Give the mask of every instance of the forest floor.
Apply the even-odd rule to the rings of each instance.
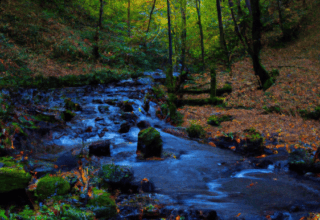
[[[306,120],[300,117],[297,111],[303,109],[313,111],[317,105],[320,105],[320,55],[319,51],[320,47],[319,39],[320,35],[319,29],[320,25],[320,20],[311,13],[309,22],[313,25],[307,26],[304,30],[300,32],[299,38],[287,44],[284,48],[277,49],[266,47],[261,51],[261,61],[268,71],[275,69],[280,70],[280,75],[277,79],[276,83],[265,92],[257,89],[259,84],[257,78],[254,74],[251,58],[246,58],[232,64],[232,77],[219,66],[217,70],[217,88],[222,88],[226,82],[232,82],[232,92],[225,97],[226,106],[231,108],[222,108],[208,105],[204,106],[185,106],[178,111],[184,115],[184,123],[180,126],[188,127],[193,123],[199,124],[209,133],[212,138],[220,136],[222,132],[227,133],[235,133],[242,134],[244,130],[253,127],[259,132],[265,134],[267,138],[271,133],[278,133],[282,140],[286,144],[275,146],[280,147],[291,145],[302,147],[303,143],[311,146],[314,151],[320,146],[320,121],[310,119]],[[207,120],[213,112],[218,112],[234,117],[233,121],[222,122],[218,128],[207,124]],[[193,75],[194,78],[199,78],[196,85],[203,84],[202,89],[210,89],[210,73],[205,73],[201,75],[197,74]],[[270,107],[275,106],[280,107],[281,112],[264,113],[264,106]],[[201,94],[199,95],[184,95],[183,98],[189,98],[198,99],[209,98],[209,94]],[[184,88],[192,88],[192,85],[188,85]],[[238,108],[243,106],[243,110]],[[276,148],[273,152],[277,153]]]

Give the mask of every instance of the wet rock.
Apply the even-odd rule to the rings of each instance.
[[[134,178],[133,170],[128,167],[111,164],[105,164],[107,165],[103,165],[99,172],[99,176],[103,179],[103,182],[113,189],[119,189],[124,192],[129,192],[132,187],[132,182]]]
[[[25,189],[28,185],[28,184],[31,179],[31,175],[24,170],[21,166],[10,163],[6,164],[4,161],[4,165],[0,170],[0,194],[8,192],[19,189]]]
[[[303,201],[295,201],[290,208],[290,212],[297,212],[306,211],[306,208]]]
[[[97,117],[96,119],[95,117],[95,121],[100,121],[105,119],[101,117]]]
[[[145,129],[151,127],[150,123],[148,121],[144,120],[143,120],[139,122],[138,121],[137,125],[139,129]]]
[[[109,129],[105,128],[101,131],[109,131],[107,130]]]
[[[84,131],[87,132],[92,132],[92,128],[94,127],[90,126]]]
[[[77,103],[74,103],[73,100],[72,102],[70,98],[66,98],[64,101],[65,105],[64,107],[68,110],[73,111],[78,111],[82,110],[81,106]]]
[[[154,192],[155,190],[155,188],[154,183],[153,183],[146,179],[143,179],[141,182],[140,190],[142,190],[144,192]]]
[[[132,102],[130,103],[126,101],[122,102],[120,102],[118,103],[118,107],[120,107],[120,109],[124,112],[132,112],[133,110],[132,104],[133,104]]]
[[[268,167],[268,166],[273,164],[273,162],[271,160],[267,159],[260,160],[258,159],[253,159],[251,162],[253,163],[255,167],[262,168],[263,168],[263,169]]]
[[[162,149],[162,140],[160,134],[155,128],[150,127],[148,128],[140,131],[138,135],[137,155],[138,154],[142,154],[143,158],[154,157],[161,157]]]
[[[64,172],[65,171],[70,171],[75,168],[79,166],[78,164],[78,160],[75,155],[73,155],[71,151],[69,152],[68,152],[59,157],[58,158],[56,162],[53,164],[57,165],[58,168],[55,170],[59,171],[60,170]]]
[[[95,99],[91,101],[93,102],[91,103],[96,104],[103,104],[103,101],[100,99]]]
[[[105,132],[103,131],[97,135],[101,138],[105,135]]]
[[[72,120],[75,116],[76,114],[68,110],[64,111],[63,111],[60,116],[63,121],[68,122]]]
[[[89,156],[107,156],[109,157],[111,153],[110,152],[110,140],[103,140],[105,141],[100,141],[93,143],[89,146]]]
[[[320,171],[320,163],[313,163],[313,162],[310,155],[309,154],[305,149],[300,148],[292,151],[289,156],[288,161],[289,165],[289,169],[296,172],[300,174],[305,174],[306,172],[310,172],[319,173]]]
[[[101,114],[104,114],[109,111],[109,106],[98,106],[98,109]]]
[[[145,101],[143,107],[146,112],[147,114],[150,108],[150,100],[148,99],[146,100]]]
[[[122,114],[121,114],[120,118],[126,121],[131,125],[133,126],[135,125],[138,118],[138,116],[137,116],[133,113],[124,113]]]
[[[207,220],[218,220],[219,219],[216,211],[209,211],[209,212],[206,217]]]
[[[118,100],[119,99],[108,99],[104,100],[104,103],[115,106]]]
[[[291,220],[292,218],[290,214],[288,213],[281,213],[277,212],[275,213],[271,216],[270,216],[272,220]]]
[[[125,133],[129,132],[129,131],[131,127],[129,123],[127,122],[123,122],[120,126],[119,133]]]
[[[49,173],[50,174],[54,174],[55,172],[55,168],[53,166],[47,165],[43,165],[39,167],[38,167],[33,170],[33,172],[37,172],[36,177],[38,178],[42,178],[40,177],[44,176]]]

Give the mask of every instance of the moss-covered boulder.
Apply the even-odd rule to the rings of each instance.
[[[69,110],[65,110],[67,111],[63,111],[60,116],[61,116],[61,119],[66,122],[71,121],[72,119],[76,114]]]
[[[205,130],[201,127],[201,125],[194,124],[190,124],[192,125],[186,129],[187,132],[189,137],[192,138],[204,138],[206,133],[205,134]]]
[[[113,189],[119,189],[124,192],[130,191],[129,190],[132,182],[134,178],[133,172],[129,167],[116,165],[112,164],[105,164],[107,165],[103,165],[99,172],[99,177],[102,178],[103,186],[105,186],[109,187]]]
[[[289,169],[296,172],[300,174],[304,174],[308,172],[319,173],[320,171],[320,161],[316,159],[317,153],[316,154],[313,158],[312,155],[312,153],[307,150],[302,148],[299,148],[290,153],[288,160],[289,165]]]
[[[70,189],[70,185],[69,182],[61,177],[57,176],[52,176],[46,175],[46,176],[40,179],[37,185],[36,192],[37,197],[41,200],[43,200],[55,194],[56,195],[64,195],[68,193]]]
[[[263,154],[264,150],[264,144],[263,146],[264,139],[260,133],[253,128],[248,129],[244,130],[245,140],[244,146],[243,144],[241,147],[241,152],[249,156],[258,156]]]
[[[7,167],[3,166],[0,170],[0,193],[3,193],[18,189],[23,189],[27,187],[31,179],[31,175],[30,174],[25,172],[25,170],[21,167]]]
[[[80,111],[82,109],[80,105],[76,103],[73,102],[73,100],[72,102],[70,98],[66,98],[64,101],[65,105],[65,108],[68,110],[76,111]]]
[[[151,127],[149,127],[149,128],[141,130],[138,135],[138,139],[137,154],[142,154],[144,158],[153,157],[161,157],[162,149],[162,140],[160,134],[155,128]]]
[[[109,196],[111,195],[103,190],[100,190],[96,188],[93,188],[92,193],[92,197],[88,202],[87,208],[88,207],[96,214],[96,218],[103,219],[109,219],[113,217],[117,214],[117,207],[114,200]]]

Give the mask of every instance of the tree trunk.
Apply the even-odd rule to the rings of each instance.
[[[128,28],[128,37],[130,38],[131,33],[130,28],[130,0],[128,0],[128,22],[127,20]]]
[[[227,65],[227,66],[229,70],[231,69],[230,66],[229,54],[227,48],[226,42],[225,40],[223,26],[221,12],[220,0],[216,0],[217,13],[218,17],[219,24],[220,38],[220,45],[222,48],[226,57]]]
[[[173,72],[172,67],[173,69],[172,56],[173,52],[172,51],[172,42],[171,29],[170,12],[170,5],[169,0],[167,0],[167,9],[168,25],[168,32],[169,48],[169,68],[167,77],[169,77],[169,82],[171,87],[173,87]]]
[[[262,48],[261,41],[261,30],[260,11],[260,1],[258,0],[251,0],[252,12],[253,19],[252,28],[253,53],[252,56],[253,64],[255,72],[256,75],[259,76],[261,83],[261,89],[263,85],[270,77],[268,73],[260,62],[260,52]]]
[[[184,78],[185,78],[184,74],[188,74],[183,70],[185,70],[185,66],[186,50],[186,40],[187,36],[186,25],[186,11],[187,1],[185,0],[180,0],[181,6],[182,27],[181,40],[182,43],[181,48],[181,73],[179,79],[179,84],[177,89],[179,89],[182,83]]]
[[[200,6],[200,0],[196,0],[196,6],[198,17],[198,21],[200,32],[201,47],[202,61],[202,70],[206,69],[205,68],[204,53],[204,48],[203,37],[203,33],[201,21]]]
[[[95,39],[95,43],[93,49],[93,54],[96,60],[100,58],[99,49],[99,45],[98,47],[99,41],[99,31],[102,27],[102,22],[103,6],[103,0],[100,0],[100,10],[99,19],[96,31],[96,34],[94,38]]]
[[[210,97],[212,100],[215,96],[216,98],[216,72],[213,66],[210,71],[211,79],[210,95]]]
[[[155,7],[156,1],[157,0],[154,0],[152,8],[149,16],[149,20],[147,29],[146,34],[148,34],[151,22],[153,12]]]

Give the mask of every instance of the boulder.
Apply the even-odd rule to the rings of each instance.
[[[76,156],[71,153],[73,152],[70,151],[66,153],[57,158],[57,161],[54,163],[57,167],[57,171],[61,170],[62,171],[70,171],[75,168],[79,166],[78,164],[78,160]]]
[[[132,104],[134,103],[130,103],[126,101],[122,102],[120,102],[118,103],[118,107],[120,107],[120,109],[124,112],[132,112],[133,110]]]
[[[96,156],[107,156],[109,157],[111,155],[110,150],[110,140],[103,140],[105,141],[100,141],[93,143],[89,146],[89,156],[95,155]]]
[[[138,121],[137,125],[139,129],[145,129],[151,127],[150,123],[148,121],[144,120],[143,120],[139,122]]]
[[[0,169],[0,193],[4,193],[19,189],[25,189],[28,185],[31,179],[31,175],[28,173],[26,173],[24,169],[20,166],[9,166],[7,167],[4,162],[4,166]]]
[[[129,122],[123,122],[120,126],[119,133],[125,133],[129,132],[131,126],[130,126]]]
[[[290,154],[288,160],[289,165],[289,169],[296,172],[300,174],[304,174],[308,172],[317,173],[319,173],[320,171],[320,162],[315,162],[314,157],[313,160],[311,156],[305,149],[300,148],[293,150]]]
[[[138,118],[138,116],[137,116],[133,113],[128,113],[124,112],[126,113],[121,114],[121,119],[122,119],[128,122],[129,123],[131,123],[129,124],[133,126],[135,125]]]
[[[104,114],[109,111],[109,106],[98,106],[98,109],[101,114]]]
[[[91,101],[93,102],[91,103],[96,104],[103,104],[103,101],[100,99],[95,99]]]
[[[149,127],[149,128],[141,130],[138,135],[137,155],[138,154],[142,154],[144,158],[153,157],[161,157],[162,149],[162,140],[159,132],[154,128],[153,127]]]
[[[68,193],[70,189],[70,185],[68,181],[61,177],[57,176],[52,176],[46,175],[46,176],[40,179],[37,185],[36,192],[37,195],[40,200],[43,200],[55,194],[58,195],[64,195]]]
[[[124,192],[128,192],[132,187],[132,182],[134,178],[133,171],[129,167],[116,165],[114,164],[105,164],[107,165],[103,165],[99,172],[99,176],[102,178],[104,185],[102,187],[107,186],[113,189],[119,189]]]

